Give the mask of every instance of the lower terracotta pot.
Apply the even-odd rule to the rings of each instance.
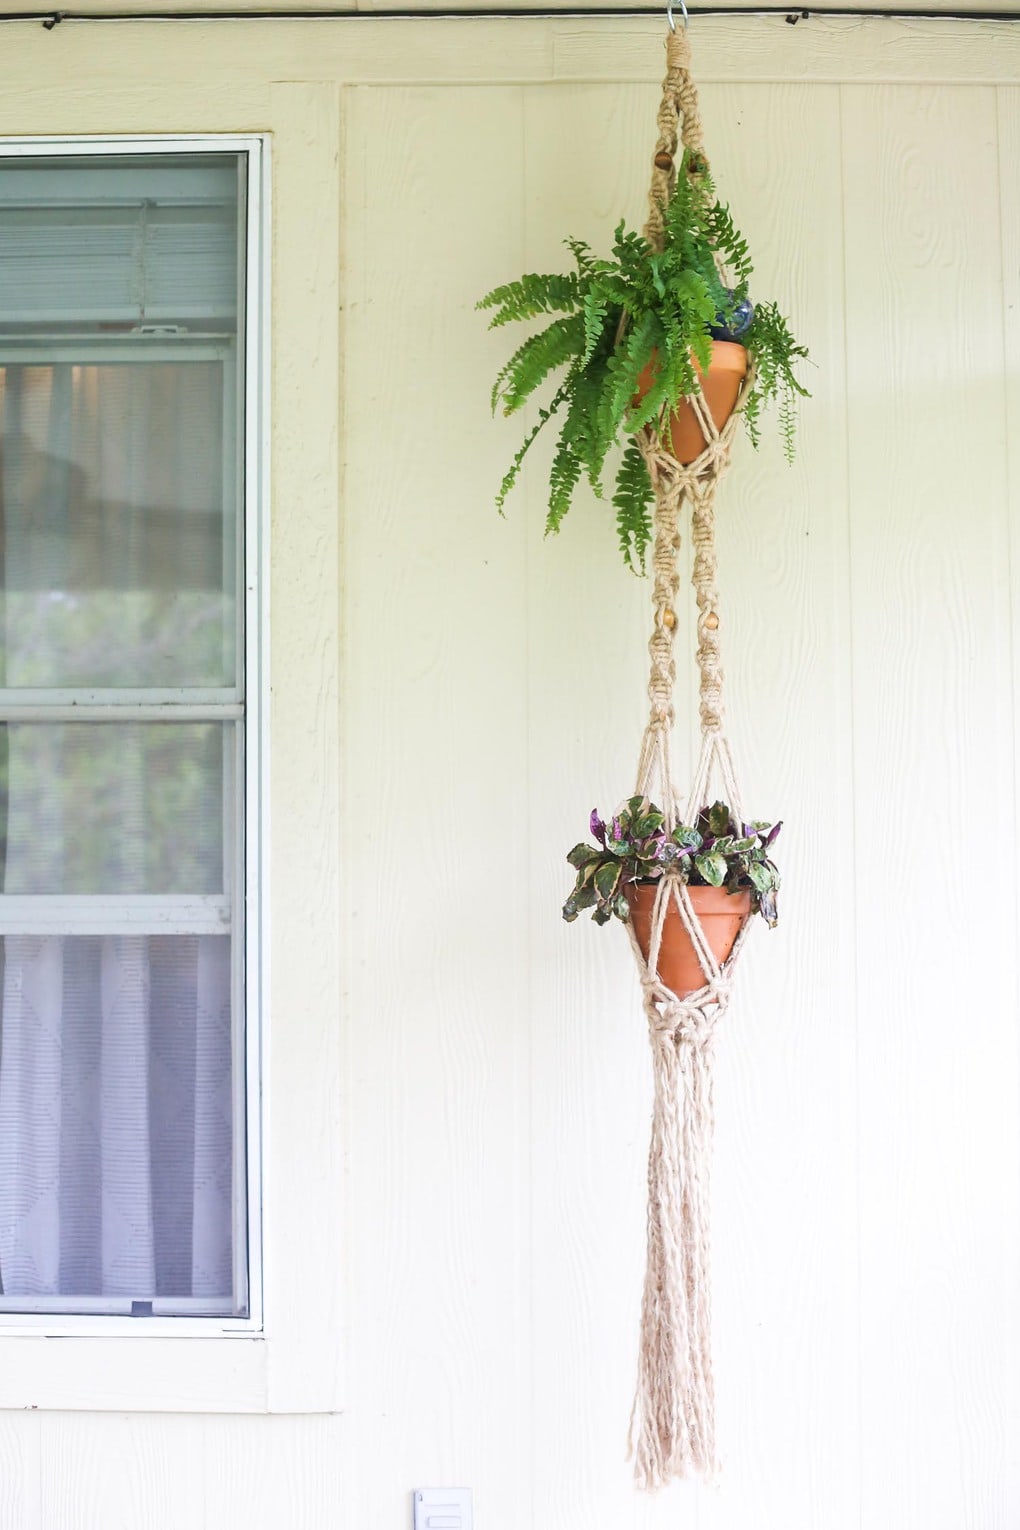
[[[713,341],[711,366],[707,374],[695,365],[703,395],[717,428],[721,429],[734,410],[748,366],[748,353],[742,344],[731,341]],[[701,453],[707,443],[694,409],[688,401],[682,400],[672,415],[669,433],[673,456],[682,464],[689,464]],[[638,379],[637,398],[643,397],[651,387],[657,374],[654,356]]]
[[[731,894],[723,888],[707,886],[689,886],[688,890],[695,913],[703,929],[709,947],[720,964],[729,957],[741,928],[751,912],[751,896],[749,890]],[[681,998],[704,986],[706,979],[693,944],[677,908],[675,899],[671,897],[667,908],[659,951],[658,976],[665,985]],[[643,955],[647,962],[651,936],[652,911],[657,889],[657,883],[632,883],[626,889],[634,932]]]

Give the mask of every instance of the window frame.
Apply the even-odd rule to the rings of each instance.
[[[265,1047],[264,1003],[268,988],[267,900],[264,895],[268,849],[268,680],[269,286],[269,147],[267,134],[202,134],[0,137],[0,158],[74,158],[100,155],[233,154],[244,155],[243,322],[237,331],[244,348],[237,438],[242,480],[238,522],[244,554],[238,593],[238,626],[243,609],[244,728],[235,730],[244,756],[244,810],[238,818],[234,886],[244,937],[243,992],[235,992],[235,1037],[242,1029],[246,1043],[243,1069],[234,1073],[239,1088],[243,1079],[246,1150],[236,1189],[247,1231],[247,1316],[216,1315],[132,1317],[84,1312],[0,1312],[0,1340],[41,1337],[124,1340],[130,1348],[144,1340],[160,1341],[146,1350],[163,1349],[173,1371],[181,1350],[167,1340],[192,1339],[258,1340],[264,1331],[263,1274],[263,1082]],[[52,704],[54,693],[34,693],[50,701],[45,710],[32,706],[33,693],[0,693],[0,716],[5,721],[59,722],[64,712],[77,722],[108,720],[118,703],[126,707],[125,721],[167,721],[169,692],[82,690],[83,702],[64,708]],[[231,1342],[220,1363],[206,1366],[195,1406],[219,1407],[247,1366]],[[45,1385],[35,1344],[25,1354],[26,1372],[15,1364],[0,1383],[0,1406],[26,1406],[7,1397],[9,1386],[22,1398],[28,1374]],[[226,712],[243,714],[239,694],[219,689],[208,719],[230,724]],[[76,1406],[68,1392],[66,1366],[60,1366],[59,1399],[27,1406]],[[83,1373],[82,1383],[91,1391],[96,1381]],[[92,1345],[82,1351],[84,1373]],[[186,692],[203,711],[198,692]],[[197,708],[188,704],[186,720],[192,720]],[[229,1406],[245,1408],[236,1398]]]

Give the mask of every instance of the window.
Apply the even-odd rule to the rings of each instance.
[[[245,409],[246,379],[257,376],[248,300],[256,258],[248,232],[258,146],[232,153],[149,145],[111,151],[0,156],[0,1324],[16,1313],[244,1319],[257,1312],[257,1096],[253,901],[258,792],[254,672],[257,620],[253,521],[255,408]]]

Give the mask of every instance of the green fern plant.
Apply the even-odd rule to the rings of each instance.
[[[689,151],[684,153],[674,192],[664,210],[664,248],[654,251],[644,236],[617,225],[610,259],[598,259],[583,241],[567,239],[576,269],[566,274],[529,274],[489,292],[476,306],[491,311],[490,328],[552,316],[545,327],[527,337],[501,369],[492,390],[492,408],[510,415],[520,410],[554,376],[563,373],[558,385],[538,414],[503,479],[496,502],[501,513],[529,449],[542,429],[558,416],[558,435],[551,465],[546,532],[557,532],[582,479],[603,499],[607,457],[622,438],[650,425],[661,437],[679,400],[697,390],[695,366],[708,370],[712,338],[735,337],[747,347],[756,369],[742,409],[752,443],[758,445],[762,410],[778,399],[780,431],[788,460],[793,458],[797,395],[808,395],[793,370],[807,355],[774,303],[751,305],[748,292],[752,266],[746,242],[719,201],[705,160]],[[623,560],[641,572],[651,535],[651,485],[639,450],[631,441],[618,464],[612,496]],[[638,400],[638,380],[654,358],[653,383]]]

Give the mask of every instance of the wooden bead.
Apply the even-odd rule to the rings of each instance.
[[[675,612],[669,608],[665,608],[662,614],[662,622],[665,627],[671,630],[675,628],[677,620]]]
[[[655,167],[668,172],[672,170],[674,161],[671,155],[665,152],[660,152],[655,154],[654,161]]]
[[[714,631],[718,629],[719,625],[719,617],[713,612],[709,612],[704,619],[704,625],[707,630]]]

